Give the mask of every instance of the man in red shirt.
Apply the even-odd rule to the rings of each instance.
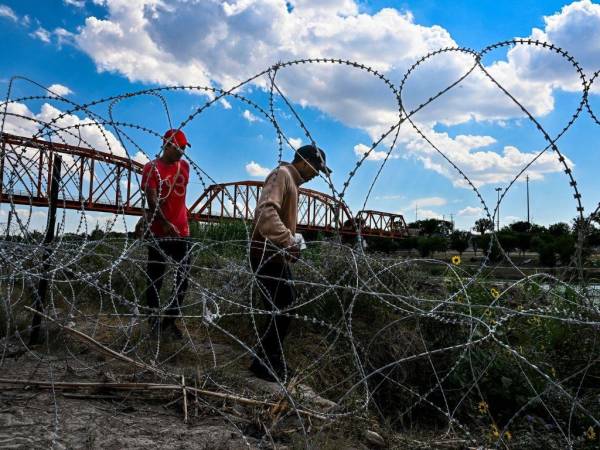
[[[161,320],[151,316],[149,322],[154,333],[158,333],[159,325],[161,331],[170,333],[177,338],[182,338],[182,333],[177,327],[175,321],[180,312],[188,285],[189,259],[189,245],[187,239],[189,231],[186,202],[186,191],[189,178],[189,164],[182,158],[185,148],[190,145],[184,133],[180,130],[170,129],[163,135],[162,155],[145,165],[142,174],[142,186],[148,202],[148,209],[146,213],[146,220],[149,225],[149,236],[155,238],[149,248],[147,270],[149,284],[146,290],[147,305],[157,311],[160,307],[159,297],[168,258],[177,264],[177,270],[175,292],[164,312],[167,317]]]

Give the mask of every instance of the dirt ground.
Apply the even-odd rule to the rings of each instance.
[[[58,345],[50,351],[52,344],[25,351],[17,346],[0,356],[0,448],[117,449],[235,449],[278,449],[307,448],[300,422],[292,413],[286,418],[268,407],[256,406],[186,394],[188,423],[184,423],[183,395],[181,391],[165,390],[158,391],[81,389],[57,385],[52,389],[36,386],[34,382],[101,383],[109,382],[130,383],[162,382],[156,376],[128,367],[97,353],[84,351],[78,346],[63,347]],[[255,378],[244,368],[217,380],[222,383],[197,387],[272,402],[282,398],[279,386]],[[316,396],[311,403],[316,408],[325,408],[336,404]],[[344,443],[340,448],[366,449],[364,445]],[[33,382],[28,385],[7,380]],[[281,422],[277,427],[272,425],[281,417]],[[226,352],[225,346],[218,346],[221,352]]]
[[[248,420],[229,413],[228,407],[221,408],[221,415],[207,404],[198,406],[190,397],[188,425],[184,423],[181,395],[169,393],[159,395],[136,392],[95,392],[67,389],[50,390],[6,384],[1,384],[0,389],[0,448],[131,449],[146,448],[171,449],[241,449],[270,448],[264,444],[259,447],[259,440],[251,437]],[[26,353],[17,357],[5,358],[3,362],[2,378],[19,380],[90,381],[103,381],[85,378],[65,360],[56,359],[49,365],[37,359],[34,353]]]

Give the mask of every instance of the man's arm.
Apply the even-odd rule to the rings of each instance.
[[[258,208],[259,215],[256,219],[256,228],[262,236],[277,245],[284,248],[290,247],[294,245],[293,237],[291,232],[282,221],[280,217],[280,212],[286,190],[285,185],[285,174],[278,169],[277,173],[271,175],[267,180],[260,196]]]

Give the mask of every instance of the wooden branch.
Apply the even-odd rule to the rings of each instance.
[[[182,385],[153,383],[104,383],[84,382],[80,383],[31,381],[0,378],[0,383],[31,386],[35,385],[41,388],[68,389],[102,388],[132,390],[182,390]],[[175,376],[144,363],[134,360],[123,354],[110,349],[84,333],[70,327],[62,325],[57,321],[39,311],[24,305],[24,308],[54,323],[64,330],[107,355],[137,367],[154,373],[164,377],[173,377]],[[234,395],[194,388],[185,386],[182,381],[183,385],[185,414],[187,419],[187,400],[185,395],[186,389],[194,393],[210,397],[223,399],[254,406],[264,406],[281,408],[282,404],[278,402],[270,402],[251,399]],[[299,409],[296,412],[305,416],[325,420],[329,418],[325,415]],[[295,382],[292,382],[292,387],[295,387]]]
[[[125,362],[141,369],[150,371],[164,377],[173,376],[161,370],[144,363],[136,361],[121,353],[115,351],[105,346],[86,334],[67,326],[61,324],[57,321],[39,311],[24,305],[24,308],[54,323],[64,330],[81,340],[89,344],[90,344],[101,352],[114,358]]]
[[[183,395],[183,399],[184,419],[184,423],[187,424],[188,422],[188,414],[187,401],[187,397],[185,383],[185,379],[184,375],[181,375],[181,379]]]
[[[145,383],[116,383],[86,382],[62,382],[40,381],[0,378],[0,384],[10,384],[24,386],[35,386],[42,389],[53,389],[57,390],[70,389],[89,389],[138,390],[144,391],[161,390],[172,390],[181,391],[183,385],[175,384]],[[224,393],[205,390],[186,386],[185,389],[207,397],[217,398],[254,406],[273,407],[278,406],[279,402],[273,402],[257,400]],[[297,412],[305,416],[324,420],[328,420],[327,416],[320,414],[298,409]]]

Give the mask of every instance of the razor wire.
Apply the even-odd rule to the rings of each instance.
[[[338,188],[329,175],[323,177],[331,197],[355,217],[352,206],[345,200],[347,191],[367,159],[382,146],[386,154],[364,193],[363,210],[393,153],[400,152],[399,131],[409,128],[453,169],[479,200],[486,219],[494,224],[504,197],[541,156],[551,150],[563,168],[578,217],[576,253],[560,271],[529,274],[512,259],[493,230],[483,258],[474,268],[431,258],[375,255],[362,248],[362,228],[352,223],[359,245],[343,244],[340,227],[329,240],[310,242],[308,251],[320,250],[316,258],[302,257],[294,267],[294,287],[300,294],[290,306],[275,312],[262,307],[256,276],[248,265],[252,224],[241,221],[245,238],[218,241],[207,238],[189,238],[190,277],[187,295],[179,317],[185,337],[179,347],[148,331],[146,318],[165,315],[169,305],[176,301],[176,270],[166,271],[166,286],[172,292],[158,311],[148,307],[143,294],[147,284],[145,251],[156,239],[149,231],[143,240],[132,238],[120,189],[116,189],[119,209],[107,223],[100,237],[90,232],[87,205],[81,198],[75,232],[65,233],[68,217],[63,207],[55,241],[46,246],[33,226],[34,202],[22,209],[13,200],[14,190],[37,164],[26,146],[10,150],[2,147],[2,161],[11,158],[13,170],[2,173],[2,193],[7,196],[8,215],[17,225],[7,225],[0,248],[3,330],[0,366],[14,374],[17,359],[27,355],[48,368],[54,408],[54,446],[60,438],[56,353],[49,343],[57,338],[67,353],[62,357],[88,380],[102,380],[108,370],[116,380],[141,379],[172,388],[181,384],[184,398],[196,392],[195,401],[230,425],[247,447],[276,445],[282,429],[292,423],[306,448],[313,446],[313,420],[327,424],[374,417],[382,423],[388,419],[380,391],[402,393],[411,400],[392,419],[397,424],[426,406],[445,424],[444,437],[457,436],[472,446],[487,442],[501,449],[511,444],[518,420],[535,407],[546,413],[565,447],[582,446],[600,427],[600,412],[567,383],[581,376],[580,387],[586,382],[586,374],[600,364],[593,352],[584,366],[558,377],[554,368],[535,358],[536,342],[528,350],[509,344],[507,331],[524,322],[534,330],[550,322],[558,327],[597,330],[600,324],[599,296],[584,278],[584,255],[587,235],[600,207],[586,217],[574,172],[557,144],[584,113],[600,126],[588,97],[600,71],[587,77],[580,65],[566,50],[549,43],[520,38],[491,45],[483,49],[442,48],[417,59],[396,84],[383,71],[351,60],[316,58],[279,62],[228,89],[203,86],[171,86],[124,93],[79,104],[51,92],[37,82],[21,76],[11,78],[2,107],[2,134],[8,122],[21,121],[37,128],[29,139],[95,148],[84,133],[89,129],[99,133],[107,155],[118,156],[110,139],[114,136],[131,164],[135,152],[153,160],[134,133],[161,141],[161,132],[119,119],[119,105],[136,98],[156,99],[172,128],[168,96],[178,92],[209,97],[176,127],[183,130],[221,100],[232,99],[248,106],[273,128],[277,144],[277,161],[282,163],[284,150],[296,150],[276,115],[278,103],[286,107],[311,145],[319,143],[279,80],[284,72],[318,66],[335,67],[372,76],[390,91],[397,108],[397,119],[361,156]],[[415,117],[477,72],[481,74],[515,106],[546,143],[507,185],[495,205],[489,204],[465,171],[422,128]],[[491,51],[532,45],[566,60],[581,83],[581,100],[562,129],[553,137],[536,118],[481,62]],[[298,374],[277,378],[278,394],[248,394],[243,368],[250,358],[259,358],[260,323],[275,315],[285,316],[317,337],[318,349],[309,359],[295,351],[288,359]],[[528,393],[513,414],[496,418],[480,382],[498,357],[484,352],[492,344],[510,356],[514,369],[526,380]],[[462,75],[411,110],[404,100],[409,80],[433,59],[453,53],[473,59]],[[31,309],[41,279],[50,285],[43,313],[46,346],[30,347],[27,342]],[[259,433],[232,419],[215,398],[261,406]],[[51,101],[65,108],[48,121],[9,110],[11,105]],[[376,347],[398,333],[415,333],[405,355]],[[434,380],[421,393],[405,379],[425,361]],[[98,361],[70,339],[78,333],[105,353],[112,350],[112,357]],[[489,280],[499,263],[493,251],[521,276],[518,280]],[[217,183],[191,156],[184,155],[203,190]],[[362,314],[372,308],[390,321],[373,330],[365,331]],[[460,398],[450,398],[450,384],[467,367],[471,377]],[[248,97],[247,88],[261,82],[268,97],[266,106]],[[325,409],[306,395],[303,382],[309,386],[319,381],[318,396],[329,401]],[[46,95],[13,96],[16,84],[47,91]],[[442,333],[456,330],[455,342],[436,342],[429,327]],[[326,380],[334,360],[345,364],[339,379]],[[66,199],[68,182],[83,190],[83,186],[73,175],[59,186]],[[186,385],[182,378],[201,366],[190,378],[208,390]],[[75,114],[85,114],[86,120],[71,125],[62,122]],[[481,412],[479,421],[464,412],[475,404]],[[560,401],[569,405],[568,418],[561,416]],[[118,221],[126,232],[110,236]],[[476,370],[482,353],[488,356],[481,371]],[[20,374],[34,383],[34,372]],[[284,355],[294,343],[288,335]],[[223,194],[235,206],[235,200],[226,189]],[[67,173],[76,165],[63,161]],[[49,185],[50,171],[44,173],[44,184]],[[136,171],[133,182],[143,190]],[[547,401],[550,392],[561,400]],[[572,421],[575,412],[586,420]],[[584,346],[597,350],[595,341]],[[433,339],[439,347],[428,348]]]

